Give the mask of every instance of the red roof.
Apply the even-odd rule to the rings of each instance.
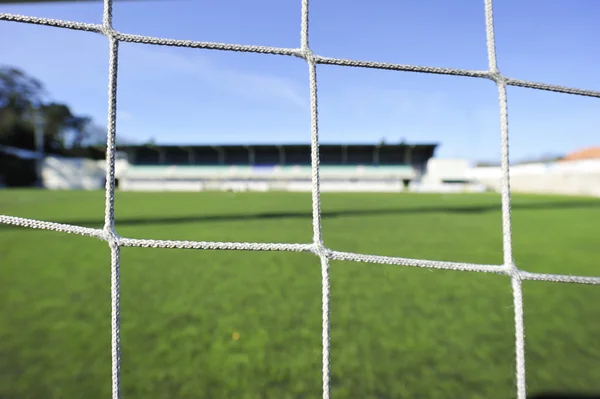
[[[582,160],[587,159],[600,159],[600,146],[595,147],[591,147],[573,152],[567,155],[560,160],[564,161]]]

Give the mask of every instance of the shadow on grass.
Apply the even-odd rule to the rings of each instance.
[[[311,219],[313,214],[309,211],[295,211],[290,212],[269,212],[245,214],[241,213],[175,216],[177,217],[162,217],[116,218],[115,222],[116,226],[126,226],[193,223],[198,222],[216,222],[285,219]],[[443,206],[367,209],[354,209],[330,211],[322,211],[321,215],[322,219],[328,219],[341,217],[416,214],[466,214],[501,213],[501,203],[471,206]],[[513,203],[511,208],[515,211],[524,210],[558,210],[581,209],[600,209],[600,201],[564,201],[521,203]],[[103,219],[85,220],[57,220],[51,221],[86,227],[101,228],[103,224]],[[15,227],[15,226],[0,224],[0,229]]]
[[[571,393],[536,393],[538,394],[528,395],[528,399],[600,399],[600,395],[596,394]]]

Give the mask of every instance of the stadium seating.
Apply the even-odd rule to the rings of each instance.
[[[256,190],[262,191],[271,190],[290,190],[295,191],[310,190],[312,173],[311,165],[263,166],[144,166],[130,165],[119,177],[121,188],[129,190],[141,189],[146,190],[152,189],[161,190],[206,190],[210,189],[223,190]],[[333,166],[325,165],[320,167],[321,184],[324,190],[333,189],[345,191],[351,189],[358,190],[397,191],[402,189],[402,180],[413,179],[417,173],[410,165],[386,166]]]

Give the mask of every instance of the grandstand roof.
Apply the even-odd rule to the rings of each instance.
[[[296,144],[209,144],[200,145],[190,144],[151,144],[129,145],[120,145],[118,149],[125,151],[145,148],[166,149],[203,149],[218,148],[229,149],[252,148],[276,148],[280,147],[287,148],[303,148],[310,147],[310,143],[302,144],[294,143]],[[337,147],[360,148],[370,149],[378,147],[410,147],[415,150],[433,150],[440,144],[436,143],[422,143],[418,144],[402,143],[387,143],[383,144],[374,143],[342,144],[320,143],[320,148],[333,148]]]
[[[272,164],[284,165],[291,164],[311,164],[311,144],[306,144],[263,144],[245,145],[241,144],[213,145],[158,145],[152,144],[119,146],[117,150],[126,155],[130,163],[139,165],[164,164],[184,164],[193,165],[202,164],[206,165],[213,164],[249,165]],[[404,164],[424,165],[434,154],[437,144],[410,144],[406,143],[388,144],[328,144],[320,144],[320,164],[374,164],[381,165]]]
[[[14,147],[4,146],[0,145],[0,152],[5,154],[14,156],[23,159],[38,159],[43,156],[34,151]]]

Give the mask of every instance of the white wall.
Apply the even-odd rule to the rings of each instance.
[[[486,191],[485,186],[476,183],[472,183],[439,183],[438,184],[432,183],[428,184],[424,183],[411,184],[409,188],[409,192],[434,193],[471,193],[482,192]]]
[[[444,180],[467,180],[470,167],[469,161],[464,159],[455,159],[433,158],[428,161],[425,175],[423,178],[423,182],[440,183]]]
[[[100,189],[104,187],[104,183],[105,173],[103,168],[99,166],[97,162],[92,160],[81,158],[65,158],[49,156],[44,158],[41,165],[41,173],[44,186],[49,189]]]
[[[529,193],[573,195],[594,196],[600,197],[600,160],[575,161],[516,165],[510,168],[510,177],[511,191]],[[471,178],[496,191],[500,191],[501,179],[501,171],[499,167],[478,167],[470,170],[469,174]]]
[[[123,159],[117,159],[115,162],[115,178],[122,178],[126,173],[130,165],[127,160]],[[98,167],[105,171],[106,165],[106,161],[104,160],[98,160],[100,161],[96,161]]]
[[[438,158],[433,158],[428,161],[425,175],[418,181],[411,184],[409,190],[413,192],[442,193],[480,192],[485,191],[485,187],[472,179],[470,175],[471,166],[469,161],[464,159]],[[450,183],[447,181],[455,181]]]

